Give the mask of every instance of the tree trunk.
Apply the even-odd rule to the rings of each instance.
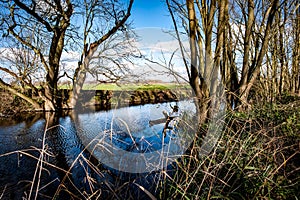
[[[191,71],[190,84],[194,91],[196,97],[196,101],[198,114],[198,122],[199,124],[203,123],[206,119],[207,112],[205,104],[205,102],[203,102],[203,93],[201,92],[199,75],[198,68],[198,57],[197,59],[198,53],[197,49],[196,34],[196,15],[193,0],[186,0],[188,12],[189,26],[190,47],[191,55],[191,64],[190,69]]]
[[[244,105],[248,104],[247,103],[248,94],[247,94],[246,90],[248,82],[248,79],[250,71],[249,63],[250,61],[250,45],[252,32],[254,21],[254,2],[253,0],[249,0],[248,3],[248,13],[245,32],[244,45],[243,65],[242,70],[241,79],[239,85],[239,92],[238,90],[239,95],[238,95],[240,99],[239,100],[239,106]]]
[[[218,3],[218,8],[219,14],[218,18],[217,35],[215,54],[211,78],[210,96],[211,100],[211,108],[213,108],[209,110],[209,116],[213,116],[215,112],[214,108],[219,108],[219,105],[217,105],[219,101],[217,101],[219,83],[218,79],[219,69],[221,70],[221,61],[222,59],[223,63],[225,62],[223,53],[222,49],[224,46],[224,35],[226,27],[225,14],[225,7],[227,6],[228,2],[227,0],[219,0]]]
[[[291,89],[293,94],[298,94],[300,97],[300,7],[298,4],[298,7],[295,12],[296,12],[295,21],[293,25],[294,27],[294,46],[292,50],[293,51],[292,64],[292,87]]]
[[[274,0],[271,6],[270,13],[268,17],[267,24],[264,32],[264,36],[262,40],[262,44],[258,54],[257,55],[257,59],[253,61],[253,62],[250,68],[247,63],[248,63],[247,56],[248,58],[250,57],[246,55],[245,62],[242,63],[245,64],[245,70],[243,65],[243,68],[242,77],[239,89],[240,103],[240,105],[239,110],[243,110],[250,106],[248,103],[248,98],[250,90],[254,84],[260,71],[262,65],[263,59],[267,50],[269,40],[270,36],[271,26],[279,5],[279,0]],[[251,12],[252,14],[252,9],[251,7],[255,5],[250,4],[248,8]],[[246,28],[246,37],[248,32],[248,25]],[[246,52],[248,48],[249,47],[245,47]],[[254,1],[250,0],[249,3],[253,2]],[[258,49],[255,50],[258,51]]]

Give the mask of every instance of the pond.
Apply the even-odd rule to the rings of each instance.
[[[170,104],[174,106],[175,102],[115,108],[107,111],[82,112],[74,110],[66,115],[58,115],[54,113],[38,114],[20,122],[1,120],[0,128],[0,197],[7,199],[19,199],[25,198],[52,199],[55,195],[56,199],[97,197],[101,199],[129,198],[132,194],[135,198],[146,199],[150,197],[141,189],[143,188],[155,195],[158,191],[156,186],[161,181],[162,171],[166,171],[171,175],[175,166],[174,161],[182,155],[188,147],[193,138],[190,123],[186,125],[188,119],[192,120],[196,111],[192,100],[185,100],[176,103],[180,106],[181,116],[177,126],[167,130],[166,135],[162,134],[165,124],[165,120],[162,110],[170,111]],[[189,127],[189,129],[182,129],[182,127]]]

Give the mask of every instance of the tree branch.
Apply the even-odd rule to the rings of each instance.
[[[34,17],[37,20],[44,25],[45,25],[46,29],[50,32],[53,32],[53,29],[50,24],[46,21],[33,10],[29,8],[24,4],[18,0],[14,0],[14,1],[16,4],[18,6],[25,11],[30,15]]]
[[[36,101],[29,97],[19,92],[10,85],[6,83],[0,78],[0,86],[5,89],[6,89],[11,93],[18,96],[26,101],[32,105],[35,109],[35,110],[39,110],[40,108],[40,106]]]
[[[33,85],[31,84],[33,83],[29,83],[24,80],[19,76],[17,74],[6,68],[4,68],[0,66],[0,70],[5,72],[16,78],[16,79],[20,81],[26,85],[30,87],[36,91],[37,91],[37,88]]]
[[[116,22],[116,25],[111,29],[104,35],[98,40],[94,42],[90,45],[90,49],[88,51],[93,54],[97,49],[100,44],[106,40],[117,31],[120,27],[124,25],[126,21],[129,17],[131,14],[131,10],[134,0],[130,0],[129,5],[127,9],[126,15],[122,18],[122,20]]]

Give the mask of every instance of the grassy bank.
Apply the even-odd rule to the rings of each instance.
[[[242,113],[234,112],[229,112],[227,116],[225,129],[214,151],[208,156],[204,158],[199,158],[197,150],[202,141],[197,141],[191,150],[192,154],[184,158],[178,165],[175,177],[169,178],[162,186],[161,199],[297,199],[300,195],[300,105],[300,100],[288,103],[257,106],[251,111]]]
[[[190,93],[185,91],[191,90],[189,84],[177,84],[173,83],[155,84],[157,83],[149,84],[126,84],[118,85],[113,83],[111,84],[86,84],[82,87],[84,91],[82,93],[91,91],[92,92],[97,90],[101,90],[105,92],[108,91],[116,91],[127,92],[128,94],[123,94],[126,98],[130,99],[131,95],[135,92],[144,92],[161,91],[159,90],[165,91],[169,90],[173,91],[178,94],[178,91],[182,91],[182,95],[185,96],[190,95]],[[0,87],[0,101],[3,102],[0,106],[0,116],[13,116],[25,111],[29,111],[33,109],[31,105],[21,98],[17,96],[12,94]],[[72,87],[69,85],[65,84],[63,85],[59,85],[59,89],[65,90],[64,89],[72,91]],[[121,96],[117,96],[112,98],[112,103],[117,103],[120,97]],[[35,99],[40,97],[34,96]],[[139,102],[136,103],[139,104]]]

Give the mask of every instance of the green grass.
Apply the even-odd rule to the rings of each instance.
[[[115,84],[86,84],[83,86],[83,90],[109,90],[114,91],[123,90],[127,91],[142,90],[163,90],[172,89],[170,90],[177,89],[187,89],[189,88],[188,84],[177,84],[168,83],[164,84],[123,84],[119,85]],[[62,85],[61,84],[60,89],[72,89],[72,87],[68,85]]]

